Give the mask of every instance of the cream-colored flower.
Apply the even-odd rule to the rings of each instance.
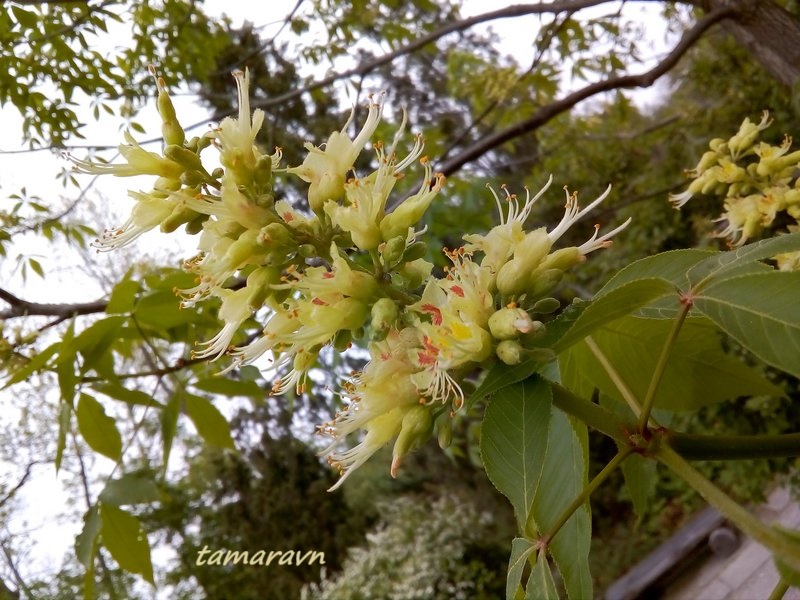
[[[318,147],[308,142],[304,146],[309,152],[301,165],[287,169],[287,173],[293,173],[310,184],[308,195],[309,205],[316,214],[321,214],[327,201],[339,199],[343,194],[345,180],[356,158],[373,134],[380,121],[382,106],[379,102],[370,101],[367,118],[360,132],[352,140],[346,132],[355,117],[355,108],[351,113],[342,130],[331,134],[326,144]]]

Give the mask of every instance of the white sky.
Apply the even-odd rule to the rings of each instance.
[[[82,525],[77,522],[58,523],[56,516],[70,501],[49,465],[36,467],[34,478],[23,489],[19,500],[29,508],[19,514],[23,518],[6,524],[7,531],[0,530],[0,535],[28,531],[35,549],[29,562],[21,566],[24,574],[33,574],[60,564],[65,552],[71,552],[74,536]],[[17,240],[15,251],[33,254],[39,257],[47,274],[47,281],[42,281],[30,274],[28,283],[23,287],[16,271],[12,253],[8,260],[0,262],[0,285],[29,300],[46,302],[89,301],[101,296],[103,291],[95,280],[82,272],[79,258],[53,254],[53,246],[39,247],[35,238]],[[39,196],[48,204],[56,204],[76,196],[75,188],[64,189],[54,178],[65,162],[47,151],[26,154],[0,154],[0,208],[8,201],[7,196],[25,186],[29,194]],[[254,16],[247,9],[255,4],[225,0],[206,0],[205,7],[209,14],[228,13],[236,25],[247,19],[264,26],[263,35],[267,38],[294,5],[296,0],[269,0],[269,17],[264,9]],[[530,63],[534,41],[530,33],[538,27],[536,16],[498,21],[479,28],[490,28],[500,36],[502,52],[515,56],[523,66]],[[125,190],[150,184],[107,177],[98,182],[88,197],[107,206],[97,215],[104,220],[108,208],[123,220],[131,205]],[[117,145],[121,140],[117,119],[106,116],[101,122],[88,124],[84,131],[87,139],[76,141],[82,144]],[[21,149],[21,119],[12,106],[6,105],[0,112],[0,128],[5,134],[0,142],[0,151]],[[648,20],[648,38],[652,41],[654,55],[664,47],[664,26],[653,16],[653,9],[639,3],[628,6],[632,18]],[[180,120],[185,123],[200,121],[208,116],[208,110],[195,104],[189,96],[177,96],[175,100]],[[150,248],[155,244],[175,255],[189,256],[192,251],[165,236],[151,233],[139,243]],[[137,118],[151,136],[161,130],[154,101]],[[488,3],[483,0],[465,0],[463,15],[468,16],[498,8],[512,2]],[[90,223],[97,229],[115,225],[119,221]],[[99,255],[98,261],[115,260],[114,253]],[[82,186],[89,180],[89,176],[79,176]],[[650,92],[640,97],[645,101],[654,93]],[[12,475],[7,482],[13,485],[16,475]],[[15,418],[6,411],[4,418]],[[236,92],[231,80],[231,94]]]

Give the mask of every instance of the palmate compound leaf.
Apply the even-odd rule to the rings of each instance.
[[[766,363],[800,378],[800,272],[771,271],[742,275],[712,283],[702,289],[694,298],[694,309],[704,314],[728,334]]]
[[[673,348],[655,399],[655,407],[674,411],[691,410],[730,398],[749,395],[783,395],[782,390],[737,359],[725,354],[715,327],[705,318],[687,318]],[[593,333],[592,338],[605,356],[612,363],[622,379],[640,401],[644,398],[664,342],[672,326],[672,320],[649,319],[627,316],[605,325]],[[623,397],[587,344],[584,340],[560,355],[559,362],[566,381],[584,381],[582,387],[596,387],[603,393],[623,402]]]
[[[562,512],[586,484],[584,449],[579,433],[566,415],[552,407],[552,394],[548,384],[541,378],[535,377],[497,391],[487,407],[481,433],[481,452],[485,468],[491,481],[511,501],[521,533],[531,539],[547,532],[557,521]],[[549,548],[562,576],[569,596],[578,599],[592,597],[592,586],[588,563],[591,526],[588,507],[580,507],[553,538]],[[518,558],[527,549],[518,541],[517,555],[511,555]],[[519,572],[509,573],[509,588],[514,577],[522,575],[521,567]]]

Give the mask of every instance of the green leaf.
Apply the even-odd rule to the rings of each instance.
[[[548,384],[540,378],[534,378],[505,388],[496,393],[486,410],[481,431],[480,446],[484,467],[493,485],[508,498],[514,509],[520,531],[524,533],[542,471],[546,451],[551,411],[552,394]]]
[[[195,426],[200,436],[208,443],[217,447],[235,449],[234,443],[230,433],[230,426],[227,420],[211,401],[203,397],[187,394],[184,403],[183,410]]]
[[[725,354],[714,326],[704,318],[689,318],[685,322],[672,351],[655,398],[655,407],[676,411],[696,409],[705,405],[744,395],[783,395],[782,390],[762,377],[759,373],[735,358]],[[594,341],[638,399],[644,398],[663,346],[673,322],[667,320],[645,319],[629,316],[606,325],[592,334]],[[589,386],[599,388],[601,392],[623,402],[623,397],[584,340],[559,357],[566,381],[583,379],[589,382],[580,388],[584,390]]]
[[[119,400],[131,405],[151,406],[163,408],[163,405],[148,394],[139,390],[128,389],[117,383],[105,382],[107,383],[97,383],[92,385],[93,389],[114,399]]]
[[[627,489],[637,517],[640,521],[646,513],[656,490],[657,478],[657,463],[653,460],[633,453],[622,462],[621,467]]]
[[[161,413],[160,417],[163,449],[163,471],[166,471],[173,442],[177,427],[178,418],[180,414],[182,396],[178,393],[174,393],[169,400],[165,408]]]
[[[665,252],[641,259],[625,267],[615,274],[597,294],[598,298],[633,281],[652,278],[659,278],[670,282],[680,290],[685,291],[690,287],[687,275],[688,270],[703,260],[719,253],[712,251],[697,249],[684,249]]]
[[[526,360],[517,365],[511,366],[499,361],[492,366],[476,390],[470,396],[465,404],[468,411],[478,400],[495,393],[504,388],[529,378],[532,374],[546,365],[546,359],[552,361],[555,357],[553,353],[546,349],[541,349],[546,351],[547,355],[541,355],[541,360]]]
[[[614,321],[655,300],[670,295],[674,296],[677,305],[678,297],[671,282],[658,278],[632,280],[607,293],[600,295],[587,306],[569,330],[560,339],[553,348],[560,353],[571,345],[590,335],[593,331],[607,323]]]
[[[109,479],[98,497],[106,505],[120,506],[155,502],[160,499],[159,491],[154,481],[144,473],[129,473],[117,479]]]
[[[587,484],[584,450],[581,438],[570,419],[560,410],[552,410],[547,442],[547,451],[535,496],[532,513],[539,533],[543,534],[553,527],[562,513]],[[594,597],[588,559],[591,539],[591,519],[587,503],[580,508],[575,511],[550,542],[549,549],[562,577],[569,597],[576,600]]]
[[[767,273],[756,273],[719,281],[707,286],[694,299],[694,308],[711,319],[722,329],[766,363],[800,378],[800,301],[797,296],[800,289],[800,272],[788,272],[772,271]]]
[[[59,419],[58,417],[59,427],[57,441],[57,448],[55,460],[56,473],[60,470],[61,463],[63,458],[63,453],[66,447],[66,438],[69,431],[71,422],[72,408],[68,402],[64,401],[60,402]]]
[[[159,330],[164,329],[170,329],[191,322],[195,317],[197,311],[181,309],[179,300],[172,291],[160,290],[147,294],[139,299],[134,308],[134,315],[139,323]]]
[[[79,431],[89,446],[94,450],[116,461],[121,459],[122,441],[114,419],[106,415],[104,408],[95,398],[81,393],[76,413]]]
[[[11,5],[11,9],[16,20],[23,26],[28,29],[38,29],[39,25],[39,19],[36,13],[31,11],[27,11],[15,5]]]
[[[106,504],[101,504],[100,513],[102,524],[101,532],[103,544],[122,569],[129,572],[142,575],[145,580],[152,584],[154,582],[149,543],[138,519],[122,509]]]
[[[549,563],[546,557],[540,554],[533,569],[532,570],[526,588],[525,600],[559,600],[558,592],[554,581]]]
[[[199,380],[193,384],[196,389],[210,393],[233,397],[242,396],[258,398],[262,398],[268,395],[266,391],[253,381],[244,381],[222,376],[215,376]]]
[[[115,314],[128,313],[133,310],[137,294],[140,289],[140,284],[135,280],[125,279],[114,286],[105,310],[107,314]]]
[[[76,352],[80,352],[84,360],[81,372],[84,373],[92,369],[103,371],[101,365],[104,358],[108,357],[110,347],[118,338],[118,333],[125,321],[125,317],[113,316],[96,321],[80,333],[75,339],[73,346]]]
[[[38,261],[33,258],[28,258],[28,262],[31,268],[39,277],[43,278],[45,277],[44,272],[41,265],[39,261]]]
[[[506,591],[506,600],[515,600],[518,589],[520,585],[524,569],[530,555],[536,548],[535,543],[526,538],[517,537],[512,540],[512,547],[507,576]]]
[[[92,569],[97,548],[97,538],[100,533],[101,527],[101,522],[97,506],[92,506],[85,514],[83,518],[84,524],[80,533],[76,536],[75,543],[75,552],[77,560],[87,569]]]
[[[702,289],[731,276],[731,271],[744,264],[773,257],[779,254],[800,250],[800,233],[782,235],[754,243],[727,252],[719,253],[702,261],[688,271],[687,275],[690,283],[696,293]]]
[[[97,506],[92,506],[84,516],[84,526],[81,532],[76,536],[75,543],[75,554],[81,564],[85,567],[85,571],[83,579],[84,587],[84,599],[89,600],[95,597],[94,592],[94,585],[95,581],[94,570],[94,558],[97,553],[98,539],[101,528],[101,522]]]
[[[54,354],[60,351],[61,347],[61,342],[55,342],[30,359],[24,366],[14,371],[12,375],[2,388],[5,389],[21,381],[26,380],[35,372],[45,367]]]

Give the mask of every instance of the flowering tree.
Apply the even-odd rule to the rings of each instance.
[[[744,245],[774,229],[797,228],[797,163],[789,138],[777,146],[758,141],[769,121],[745,122],[735,137],[712,141],[676,205],[698,196],[723,198],[720,232],[735,248],[726,254],[691,248],[653,256],[622,269],[591,300],[561,307],[554,290],[564,275],[594,267],[586,255],[636,233],[636,221],[594,229],[578,221],[616,190],[580,207],[576,193],[567,191],[564,215],[545,228],[528,225],[532,210],[557,204],[545,174],[532,195],[513,179],[507,188],[491,175],[496,163],[481,164],[491,184],[485,198],[498,206],[499,225],[455,239],[440,253],[422,223],[440,227],[436,209],[451,192],[443,177],[508,142],[534,130],[594,93],[649,84],[672,68],[718,22],[746,38],[764,24],[741,3],[700,2],[697,22],[655,68],[639,75],[621,72],[615,51],[598,60],[584,55],[592,42],[624,39],[613,16],[576,26],[572,11],[602,2],[569,1],[494,11],[469,20],[419,20],[424,36],[384,11],[341,11],[337,3],[315,2],[334,42],[320,52],[347,53],[352,20],[370,32],[376,23],[398,26],[385,39],[397,50],[287,93],[251,103],[277,113],[285,103],[338,78],[364,76],[476,22],[527,13],[554,15],[542,34],[537,70],[524,76],[453,52],[446,66],[471,74],[450,84],[478,113],[458,141],[448,146],[426,125],[428,160],[421,139],[404,136],[405,120],[389,144],[377,141],[385,102],[378,96],[318,146],[308,142],[306,158],[286,164],[278,150],[269,155],[254,139],[264,129],[284,144],[261,109],[251,112],[247,72],[238,73],[238,113],[204,135],[188,139],[189,126],[179,122],[162,78],[138,82],[142,57],[159,56],[157,47],[129,51],[119,68],[103,63],[131,99],[157,88],[164,148],[151,153],[127,133],[120,165],[72,158],[76,170],[92,174],[150,175],[153,186],[130,193],[136,205],[126,223],[99,236],[97,249],[114,250],[155,228],[199,234],[198,254],[179,269],[143,277],[132,269],[103,301],[72,306],[27,302],[2,289],[6,320],[29,314],[53,318],[22,338],[8,326],[0,347],[7,388],[52,373],[59,389],[55,467],[70,459],[71,436],[127,468],[113,471],[98,494],[86,489],[87,510],[75,550],[88,573],[105,568],[103,546],[123,569],[153,581],[147,536],[133,506],[155,501],[179,426],[189,420],[208,444],[231,449],[228,423],[211,400],[212,394],[264,396],[257,369],[277,374],[272,393],[289,395],[310,388],[320,358],[347,351],[370,362],[336,387],[342,412],[319,426],[330,464],[341,474],[337,489],[383,445],[393,447],[388,472],[396,476],[406,456],[431,436],[447,447],[455,420],[474,407],[484,411],[480,448],[486,473],[513,505],[519,531],[511,545],[508,596],[552,596],[552,568],[558,569],[570,597],[591,597],[588,561],[590,493],[619,465],[638,508],[646,507],[655,460],[669,466],[741,527],[776,552],[786,581],[793,581],[798,552],[790,536],[764,527],[714,487],[685,461],[692,459],[798,455],[796,436],[714,438],[685,435],[668,427],[663,411],[689,410],[743,394],[783,394],[782,388],[724,352],[720,331],[772,367],[797,377],[798,315],[793,299],[799,233]],[[34,51],[62,53],[53,15],[68,14],[68,29],[100,28],[107,6],[47,3],[38,11],[17,4],[3,16],[9,24],[4,35],[21,35],[47,21],[43,37],[29,37]],[[211,70],[210,50],[224,45],[218,31],[179,1],[163,5],[204,35],[200,43],[185,35],[166,39],[175,50],[161,73],[176,82],[181,56],[188,55],[196,77]],[[47,118],[29,118],[33,141],[61,146],[58,128],[71,132],[76,117],[34,96],[9,95],[14,103]],[[613,438],[620,452],[593,481],[588,482],[587,429]],[[781,36],[759,36],[753,53],[789,86],[798,76],[790,54],[768,51]],[[568,56],[578,73],[601,79],[558,98],[552,82]],[[87,49],[60,64],[66,101],[75,76],[73,64],[96,65],[98,56]],[[60,72],[16,51],[17,70],[44,78]],[[141,431],[161,441],[131,465],[129,447]],[[28,343],[67,320],[63,336],[30,354]],[[771,1],[756,15],[795,28],[797,24]],[[148,344],[151,365],[134,370],[133,338]],[[87,229],[66,229],[58,218],[46,220],[41,231],[85,237]],[[151,39],[153,13],[136,13],[142,44]],[[141,375],[157,378],[152,394],[133,388],[128,383]],[[173,347],[188,338],[199,339],[191,356]],[[485,117],[499,106],[508,114],[488,125]],[[426,112],[411,105],[411,122],[424,122]],[[305,186],[302,201],[286,193],[291,185]],[[101,315],[83,331],[79,315]],[[161,393],[166,375],[175,375],[174,388]],[[402,175],[419,183],[403,189]],[[762,262],[775,256],[778,270]]]
[[[721,439],[684,435],[663,425],[653,409],[686,410],[741,394],[782,394],[782,389],[725,353],[715,331],[724,332],[768,365],[799,376],[800,316],[793,298],[799,282],[793,254],[800,250],[800,234],[792,233],[743,246],[756,227],[769,225],[779,211],[797,216],[797,153],[789,153],[789,138],[779,149],[756,141],[768,122],[746,123],[730,140],[716,140],[691,175],[697,179],[674,201],[681,204],[698,191],[726,195],[725,234],[736,247],[727,252],[687,249],[651,256],[620,270],[590,301],[573,303],[551,319],[561,306],[550,294],[567,270],[579,267],[591,252],[608,247],[630,220],[604,233],[598,224],[583,245],[555,248],[565,232],[608,196],[610,189],[583,208],[567,189],[564,215],[556,226],[525,229],[534,202],[544,201],[552,180],[523,200],[504,186],[501,193],[488,189],[498,206],[499,224],[484,234],[467,234],[461,247],[443,250],[450,264],[439,274],[423,256],[425,229],[419,221],[445,187],[444,176],[433,173],[420,136],[402,153],[404,121],[390,145],[373,141],[377,169],[363,175],[351,167],[376,130],[384,105],[375,97],[356,136],[347,131],[355,116],[320,147],[308,142],[306,159],[299,166],[282,167],[280,150],[268,155],[253,143],[265,113],[250,110],[248,72],[237,72],[239,117],[227,118],[208,134],[187,141],[162,80],[157,80],[164,147],[161,154],[145,151],[130,135],[119,149],[125,163],[111,164],[72,159],[79,172],[155,176],[151,191],[130,193],[137,202],[128,221],[97,239],[98,250],[112,250],[157,227],[168,233],[182,225],[199,236],[199,254],[184,264],[194,283],[176,290],[185,312],[208,299],[218,298],[222,328],[211,339],[199,341],[194,360],[227,358],[221,375],[268,358],[280,374],[272,392],[302,391],[321,351],[330,345],[342,352],[354,346],[367,349],[370,362],[341,385],[342,411],[318,430],[330,439],[328,462],[342,474],[333,491],[385,444],[394,444],[389,474],[396,475],[404,457],[433,435],[446,447],[455,415],[478,402],[486,402],[480,445],[486,474],[513,505],[519,531],[511,546],[506,597],[555,597],[551,557],[571,598],[592,597],[588,566],[590,493],[624,462],[629,481],[644,478],[643,464],[654,459],[670,468],[743,530],[774,551],[785,586],[798,580],[800,548],[793,534],[764,525],[696,471],[687,459],[798,454],[797,435]],[[97,546],[101,541],[122,567],[153,581],[147,543],[134,516],[119,508],[108,491],[89,512],[78,545],[82,561],[91,571]],[[73,380],[62,400],[62,430],[77,416],[79,430],[93,450],[121,460],[120,434],[100,403]],[[225,444],[224,421],[205,399],[186,396],[179,407],[160,407],[164,432],[171,431],[181,409],[219,443]],[[87,360],[87,333],[55,343],[13,376],[11,383],[61,360],[79,351],[104,380],[108,375]],[[587,482],[587,426],[613,438],[620,451],[595,478]],[[94,340],[101,331],[111,347],[128,313],[135,319],[138,308],[118,299],[111,316],[92,325]],[[308,184],[306,211],[277,195],[276,180],[295,176]],[[422,184],[387,212],[397,180],[418,163],[424,175]],[[238,332],[254,318],[261,330],[242,344],[233,344]],[[214,148],[222,167],[208,171],[200,154]],[[778,255],[779,270],[761,261]],[[98,389],[114,397],[113,381]]]

